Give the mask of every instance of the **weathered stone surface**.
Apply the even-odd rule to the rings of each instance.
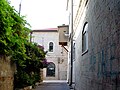
[[[13,90],[14,84],[13,86],[14,76],[15,66],[16,65],[12,64],[11,65],[10,58],[5,56],[0,56],[0,90]]]
[[[88,0],[88,3],[86,7],[86,11],[84,11],[85,15],[84,18],[82,15],[80,21],[78,28],[75,30],[80,32],[76,40],[76,58],[75,65],[76,69],[75,74],[75,86],[76,90],[119,90],[120,88],[120,0]],[[86,54],[82,55],[82,34],[84,23],[84,22],[88,22],[88,51]]]

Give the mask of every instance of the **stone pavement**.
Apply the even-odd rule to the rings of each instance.
[[[68,84],[67,86],[67,82],[65,81],[55,80],[51,80],[49,81],[43,81],[43,83],[42,83],[38,86],[37,86],[35,90],[70,90]]]

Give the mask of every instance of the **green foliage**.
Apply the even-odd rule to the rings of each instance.
[[[10,6],[8,2],[5,0],[0,0],[0,55],[2,55],[11,56],[11,60],[16,63],[17,71],[15,74],[15,86],[16,88],[20,87],[19,88],[30,85],[34,85],[36,82],[40,80],[40,68],[43,68],[44,66],[43,61],[44,63],[45,58],[45,54],[44,49],[36,44],[30,43],[28,40],[30,32],[30,29],[26,27],[26,23],[28,26],[28,24],[24,19],[24,17],[20,16],[19,16],[18,12],[16,12],[14,8]]]
[[[0,47],[1,45],[0,50],[0,54],[5,55],[10,55],[14,54],[15,51],[18,50],[21,52],[21,51],[25,52],[24,49],[23,43],[26,42],[27,38],[28,40],[28,35],[26,34],[28,34],[30,30],[29,29],[25,27],[26,22],[22,17],[21,18],[17,12],[15,12],[14,8],[11,7],[6,1],[7,0],[0,0]]]
[[[22,62],[19,60],[20,61],[19,63],[17,59],[17,63],[16,61],[17,69],[17,73],[15,75],[15,87],[20,88],[31,85],[35,85],[35,83],[40,81],[40,68],[43,68],[43,63],[41,62],[45,60],[45,53],[43,49],[38,47],[38,46],[37,44],[33,44],[28,42],[25,44],[26,50],[26,56],[27,56],[25,60],[22,60]],[[17,55],[16,58],[18,58]],[[22,63],[20,65],[20,62]]]

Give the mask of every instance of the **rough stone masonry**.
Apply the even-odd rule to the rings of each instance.
[[[5,56],[0,56],[0,90],[13,90],[14,85],[13,84],[14,79],[15,65],[10,62],[10,58]]]
[[[81,45],[82,37],[82,33],[83,27],[78,28],[80,31],[79,36],[76,41],[76,53],[75,70],[75,86],[76,90],[120,90],[120,0],[88,0],[88,2],[86,6],[86,12],[85,17],[83,22],[88,22],[88,52],[83,55],[82,54],[82,43]],[[82,26],[84,26],[84,23],[78,23]]]

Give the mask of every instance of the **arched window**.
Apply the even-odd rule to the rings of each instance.
[[[85,53],[88,49],[88,24],[87,21],[84,25],[82,33],[82,53]]]
[[[49,45],[49,52],[53,52],[53,42],[50,42]]]
[[[55,74],[55,64],[51,62],[52,63],[49,63],[47,67],[47,71],[46,76],[53,76],[54,78]]]

